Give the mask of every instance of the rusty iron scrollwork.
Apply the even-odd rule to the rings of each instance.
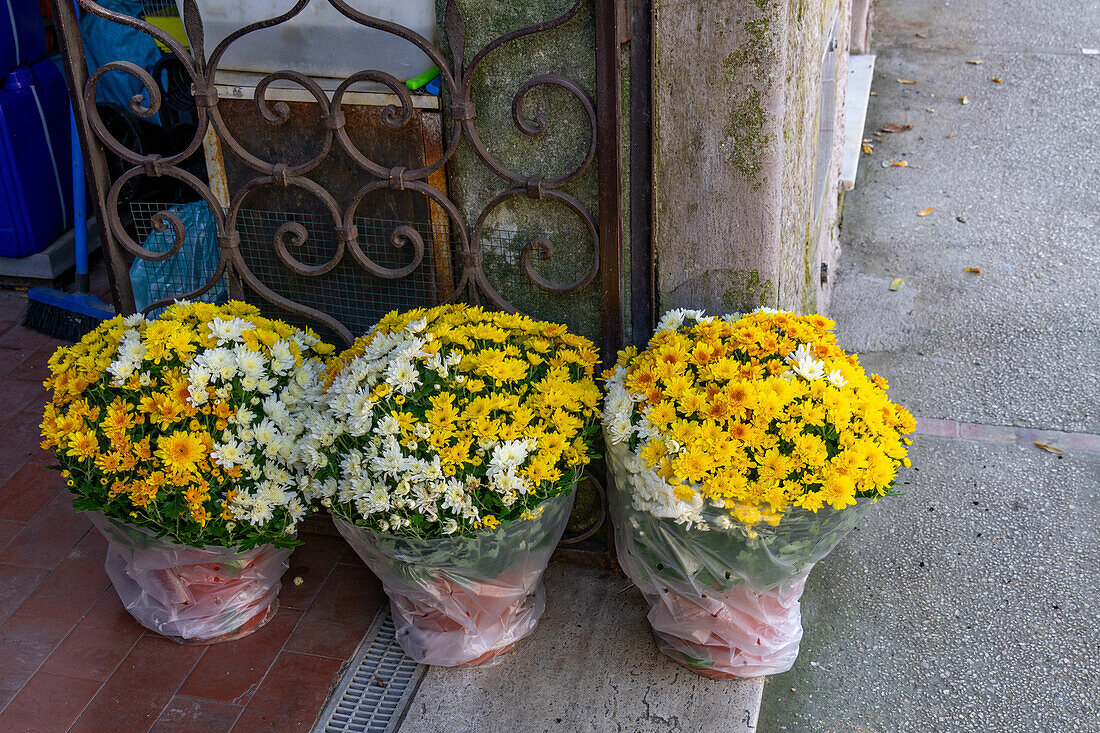
[[[184,243],[184,227],[176,213],[162,210],[151,217],[152,230],[170,234],[171,246],[161,251],[149,250],[128,233],[119,214],[121,192],[139,176],[174,178],[211,209],[221,260],[212,278],[193,291],[175,294],[173,298],[197,298],[225,278],[233,296],[244,292],[325,327],[349,344],[354,334],[332,315],[279,294],[251,269],[240,249],[239,218],[250,197],[261,189],[285,187],[313,200],[331,219],[337,242],[329,260],[309,265],[296,256],[311,235],[303,225],[290,219],[276,227],[271,258],[298,276],[312,278],[328,274],[348,257],[374,278],[399,281],[423,265],[428,247],[419,230],[398,224],[387,241],[408,257],[398,268],[377,262],[361,247],[355,221],[363,199],[380,190],[410,191],[423,196],[445,213],[455,242],[453,288],[442,300],[478,302],[509,311],[517,309],[493,287],[485,273],[482,240],[489,216],[519,199],[554,203],[577,217],[592,244],[590,268],[574,281],[558,283],[540,273],[535,264],[555,257],[554,244],[545,236],[531,235],[516,260],[523,276],[537,289],[564,297],[601,280],[604,358],[621,345],[619,131],[617,34],[613,0],[577,0],[560,15],[501,35],[466,59],[466,20],[456,1],[448,0],[443,15],[443,36],[450,57],[427,38],[400,24],[363,14],[343,0],[300,0],[280,16],[260,20],[228,34],[206,58],[203,23],[196,0],[181,0],[181,14],[191,49],[151,23],[114,12],[91,0],[76,0],[83,12],[142,31],[177,56],[190,80],[196,111],[196,131],[188,144],[172,156],[151,155],[133,151],[112,134],[95,105],[98,87],[105,75],[116,71],[131,76],[145,91],[129,100],[130,111],[141,119],[154,116],[163,105],[159,86],[148,72],[130,61],[111,61],[87,75],[72,5],[64,0],[54,2],[83,135],[99,197],[97,211],[113,258],[112,273],[119,308],[129,312],[135,308],[120,253],[158,263],[176,256]],[[269,73],[256,83],[253,102],[264,125],[285,126],[291,114],[288,103],[269,99],[273,85],[293,86],[316,104],[321,113],[315,143],[304,161],[268,160],[242,144],[224,117],[216,79],[220,61],[235,42],[255,32],[282,24],[300,14],[310,2],[326,2],[352,23],[396,36],[416,46],[440,71],[446,113],[441,154],[416,168],[392,167],[370,157],[352,141],[345,115],[345,98],[354,85],[364,82],[380,85],[396,99],[381,112],[384,126],[400,132],[420,113],[405,83],[379,69],[354,72],[329,93],[309,75],[289,69]],[[539,137],[551,124],[543,112],[527,116],[524,99],[536,88],[551,87],[566,91],[580,106],[589,125],[582,159],[570,170],[531,176],[517,172],[494,157],[480,135],[472,86],[481,63],[504,44],[563,26],[592,2],[596,20],[597,94],[595,101],[577,81],[558,74],[540,74],[522,84],[512,96],[512,120],[524,136]],[[471,222],[454,202],[428,179],[449,164],[464,139],[482,164],[506,185]],[[199,150],[211,130],[222,147],[252,171],[252,177],[234,190],[227,206],[220,203],[210,186],[182,165]],[[313,175],[332,150],[337,148],[363,172],[366,181],[344,206]],[[583,174],[598,158],[600,199],[598,216],[563,188]],[[103,162],[104,149],[129,167],[111,181]],[[170,298],[151,303],[145,312],[163,306]]]
[[[453,242],[449,259],[455,273],[437,300],[474,302],[509,311],[517,310],[486,277],[483,239],[492,213],[523,200],[563,208],[578,219],[592,246],[591,266],[573,281],[557,282],[535,267],[560,255],[547,235],[530,234],[512,262],[537,290],[565,297],[599,282],[603,357],[608,360],[622,344],[620,111],[619,38],[614,0],[577,0],[560,15],[501,35],[466,59],[466,20],[456,0],[446,2],[441,25],[446,54],[427,38],[397,23],[363,14],[343,0],[299,0],[281,16],[259,20],[229,34],[206,56],[203,23],[196,0],[180,0],[181,15],[190,48],[150,22],[114,12],[91,0],[75,0],[82,12],[146,33],[176,57],[190,82],[196,127],[192,138],[172,155],[145,154],[126,146],[103,120],[96,103],[100,82],[110,73],[129,75],[144,91],[129,99],[129,111],[142,120],[160,112],[164,100],[156,80],[144,68],[124,60],[111,61],[88,73],[72,0],[52,0],[83,148],[94,193],[92,201],[109,258],[116,307],[127,314],[136,310],[126,257],[164,263],[179,254],[185,243],[185,222],[171,209],[153,212],[146,225],[169,240],[167,248],[149,249],[130,233],[119,208],[139,177],[174,180],[209,208],[220,260],[210,277],[194,289],[152,302],[142,310],[149,313],[177,299],[202,297],[224,282],[231,297],[257,299],[325,328],[348,344],[355,336],[335,315],[287,297],[251,267],[242,250],[241,222],[249,200],[265,189],[280,189],[311,200],[334,231],[331,253],[320,260],[301,257],[314,234],[290,213],[274,229],[269,260],[299,278],[320,278],[349,262],[379,281],[401,281],[427,265],[431,246],[415,226],[397,222],[384,242],[402,255],[404,263],[396,266],[367,252],[358,226],[366,198],[384,191],[407,191],[422,196],[445,216]],[[380,70],[359,70],[328,91],[306,73],[281,69],[256,81],[252,103],[263,126],[286,127],[292,116],[289,103],[271,98],[273,89],[292,87],[317,107],[319,121],[303,160],[268,159],[243,144],[227,120],[216,77],[221,59],[234,43],[258,31],[282,24],[300,14],[310,2],[327,3],[352,23],[396,36],[414,45],[441,71],[443,119],[440,154],[413,167],[396,167],[373,158],[357,146],[349,131],[347,98],[355,85],[366,82],[385,88],[391,101],[381,111],[381,124],[398,134],[411,127],[421,112],[404,82]],[[588,126],[580,159],[570,170],[525,174],[510,168],[494,156],[480,135],[472,82],[481,64],[496,50],[516,40],[558,28],[578,16],[590,4],[595,22],[595,98],[573,79],[547,72],[523,82],[511,97],[511,120],[523,135],[538,139],[553,126],[545,114],[525,112],[525,101],[534,89],[551,87],[565,92],[581,109]],[[463,140],[502,188],[469,217],[433,180],[453,159]],[[243,165],[249,176],[221,197],[185,164],[193,155],[200,154],[212,138]],[[361,171],[363,182],[342,204],[322,183],[319,168],[334,149]],[[561,541],[574,548],[600,531],[606,517],[607,493],[597,475],[586,472],[599,508],[592,524]],[[564,189],[596,163],[597,214]],[[113,176],[106,155],[116,158]]]

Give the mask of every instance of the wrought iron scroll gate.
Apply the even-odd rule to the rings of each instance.
[[[380,191],[420,193],[449,230],[446,257],[453,272],[444,290],[436,289],[433,301],[472,301],[507,310],[517,310],[485,274],[486,222],[495,211],[524,200],[557,202],[578,218],[592,245],[591,264],[580,277],[560,283],[537,269],[553,258],[554,245],[546,236],[534,233],[509,262],[538,290],[564,299],[590,287],[599,287],[600,343],[606,360],[623,344],[621,112],[620,45],[626,32],[622,0],[578,0],[560,15],[501,35],[468,56],[466,20],[456,0],[446,1],[439,44],[399,24],[363,14],[343,0],[300,0],[286,13],[235,30],[208,52],[197,0],[178,0],[190,48],[148,21],[115,13],[90,0],[75,0],[83,13],[124,25],[152,37],[178,59],[194,99],[195,134],[179,150],[164,155],[132,149],[104,119],[96,103],[98,87],[107,73],[134,78],[144,91],[129,100],[130,111],[139,118],[152,118],[162,107],[162,86],[144,68],[123,59],[105,63],[89,74],[73,1],[52,0],[101,234],[108,256],[115,305],[123,313],[137,310],[130,274],[130,261],[166,262],[181,253],[187,225],[172,207],[125,212],[119,209],[138,180],[170,180],[209,208],[218,262],[200,284],[143,305],[149,313],[176,298],[209,297],[216,287],[315,326],[349,344],[356,334],[333,313],[278,292],[271,282],[286,273],[308,284],[339,268],[356,266],[378,281],[393,282],[412,276],[434,256],[423,229],[397,221],[384,240],[388,253],[363,245],[361,203]],[[325,90],[315,78],[292,69],[256,77],[254,96],[255,111],[272,128],[285,124],[291,107],[271,92],[290,86],[314,108],[315,153],[308,160],[289,162],[286,149],[256,153],[254,145],[243,144],[254,130],[233,129],[215,75],[226,52],[244,36],[288,22],[311,4],[330,4],[346,21],[413,43],[441,72],[441,138],[436,153],[402,167],[382,164],[358,146],[349,132],[350,98],[368,82],[391,96],[381,111],[381,122],[390,132],[415,127],[422,111],[403,81],[381,70],[360,70]],[[540,74],[522,84],[512,96],[512,119],[524,136],[542,135],[548,119],[524,113],[524,98],[536,87],[553,87],[569,93],[590,124],[580,163],[566,172],[521,174],[494,157],[478,132],[479,113],[471,91],[475,73],[486,58],[506,44],[563,26],[583,12],[592,12],[595,28],[595,97],[580,83],[557,73]],[[245,201],[259,191],[274,188],[312,199],[332,237],[325,257],[304,258],[304,245],[313,233],[288,213],[266,245],[266,268],[242,254],[242,230],[249,222]],[[501,185],[479,212],[464,212],[442,184],[462,140]],[[206,181],[190,162],[203,155],[204,144],[229,152],[242,172],[232,193]],[[325,187],[318,172],[331,150],[351,160],[355,187],[337,194]],[[566,188],[596,163],[597,214]],[[163,246],[151,250],[135,230],[144,222],[144,233],[159,232]],[[594,525],[571,539],[581,540],[597,530]]]

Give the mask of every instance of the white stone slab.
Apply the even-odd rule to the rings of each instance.
[[[861,151],[861,146],[870,94],[875,59],[875,55],[851,55],[849,59],[849,73],[846,106],[845,137],[841,169],[840,185],[843,190],[850,190],[854,188]]]
[[[676,730],[710,733],[753,733],[756,729],[764,678],[713,680],[702,678],[658,653],[646,616],[648,606],[626,576],[599,569],[553,562],[546,575],[547,609],[536,631],[495,666],[472,669],[430,668],[409,706],[401,730],[462,732],[535,731],[665,733]]]

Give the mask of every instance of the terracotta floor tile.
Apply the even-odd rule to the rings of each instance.
[[[39,672],[31,678],[0,716],[0,729],[8,733],[42,733],[46,731],[67,731],[100,688],[100,682],[65,677]]]
[[[18,412],[26,409],[41,410],[48,399],[48,393],[42,385],[42,379],[31,379],[20,376],[17,369],[15,374],[6,375],[0,383],[0,405],[5,411]]]
[[[284,607],[307,610],[348,546],[342,538],[322,535],[310,534],[302,537],[304,544],[296,548],[290,559],[290,569],[283,577],[283,585],[280,595],[280,604]],[[301,577],[303,582],[297,586],[293,582],[295,577]]]
[[[182,646],[168,640],[145,634],[90,703],[72,729],[70,733],[127,733],[148,730],[158,719],[206,648],[199,646]]]
[[[28,462],[0,487],[0,519],[4,519],[28,523],[64,486],[64,482],[59,472],[49,468],[45,464]]]
[[[165,709],[152,729],[151,733],[225,733],[231,729],[241,712],[241,706],[182,696],[176,696]]]
[[[47,575],[49,570],[44,569],[0,564],[0,623],[7,619],[24,601]]]
[[[245,733],[256,731],[308,731],[319,714],[335,682],[342,664],[340,660],[287,652],[283,652],[276,661],[271,670],[237,722],[233,730]]]
[[[60,490],[43,509],[17,536],[0,555],[0,563],[5,563],[52,568],[62,561],[91,528],[89,521],[72,509],[72,496],[68,490]]]
[[[5,706],[37,671],[39,667],[69,631],[72,625],[63,621],[13,613],[0,627],[0,707]]]
[[[50,376],[48,361],[59,345],[68,345],[58,342],[41,346],[33,351],[17,366],[8,373],[6,379],[11,379],[28,381],[36,384],[41,388],[42,382]],[[44,400],[39,405],[33,406],[40,409]]]
[[[93,530],[87,533],[66,557],[34,591],[17,611],[23,613],[67,620],[75,625],[111,584],[103,568],[107,543],[98,532]]]
[[[0,518],[0,552],[4,549],[25,526],[23,522],[4,520]]]
[[[287,650],[330,657],[343,660],[352,654],[366,632],[384,599],[384,595],[378,579],[364,567],[344,564],[338,564],[288,643]]]
[[[20,366],[25,359],[29,357],[32,352],[13,348],[6,348],[0,347],[0,378],[5,377]],[[0,336],[2,336],[3,331],[0,331]]]
[[[246,703],[278,656],[283,646],[302,617],[302,612],[281,607],[274,617],[258,631],[240,640],[211,646],[180,689],[180,694],[210,700],[239,704]]]
[[[42,666],[42,670],[57,674],[101,681],[106,680],[143,634],[145,630],[124,608],[113,588],[106,591]]]
[[[54,349],[66,343],[58,339],[54,338],[25,327],[19,323],[0,335],[0,348],[9,348],[28,352],[32,352],[44,347],[50,347]]]
[[[42,415],[41,410],[27,410],[12,414],[0,410],[0,434],[4,437],[3,450],[0,454],[0,483],[7,482],[25,463],[32,462],[45,466],[56,465],[57,461],[53,453],[40,448],[41,437],[40,430]]]

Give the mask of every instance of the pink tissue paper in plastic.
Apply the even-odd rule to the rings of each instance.
[[[105,569],[124,606],[134,618],[146,628],[185,644],[208,644],[242,637],[259,629],[275,614],[282,576],[287,569],[293,548],[278,548],[266,545],[242,552],[232,548],[210,546],[201,548],[177,544],[165,538],[158,538],[150,531],[109,518],[99,512],[88,512],[87,516],[108,541]]]
[[[545,608],[545,593],[541,580],[550,558],[568,522],[574,496],[573,490],[541,502],[532,519],[522,519],[468,536],[422,539],[398,537],[361,528],[334,517],[336,527],[366,564],[379,577],[390,600],[398,642],[409,656],[420,663],[442,666],[479,665],[492,662],[533,631]]]
[[[762,522],[748,529],[737,523],[722,529],[719,514],[705,515],[708,529],[689,526],[634,508],[631,490],[653,470],[624,444],[608,447],[608,458],[614,480],[610,501],[619,564],[643,594],[651,608],[648,617],[662,653],[700,675],[713,678],[762,676],[789,671],[797,657],[802,634],[800,600],[808,573],[860,520],[874,502],[863,498],[856,505],[839,511],[826,507],[815,513],[792,506],[775,527]]]

